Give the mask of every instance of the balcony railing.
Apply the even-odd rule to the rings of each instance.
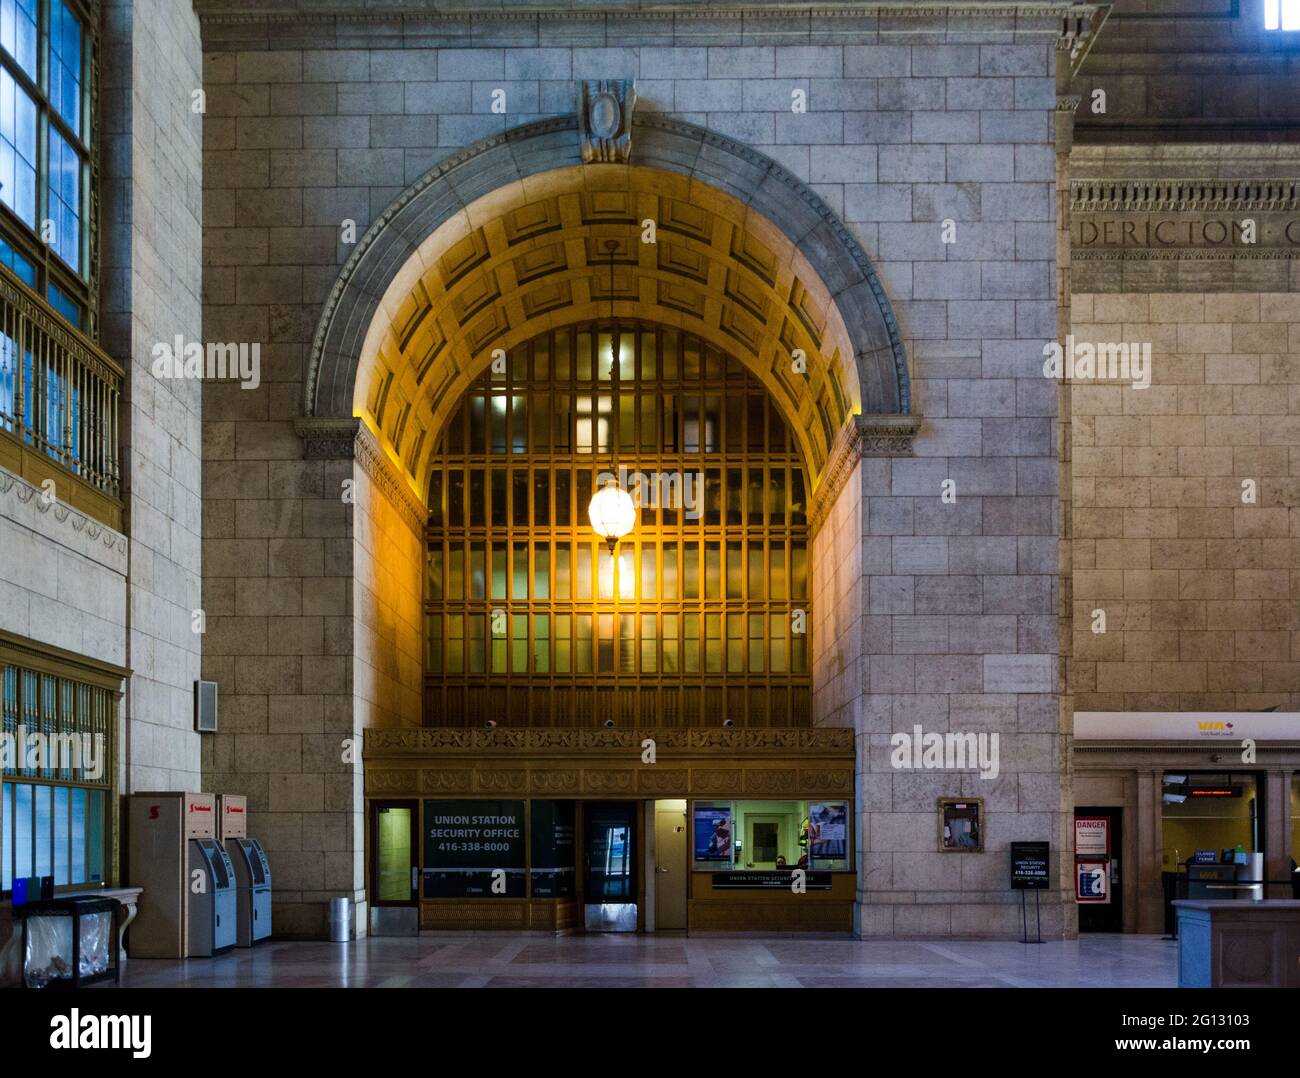
[[[119,414],[124,372],[110,357],[47,310],[35,295],[0,268],[0,429],[111,498],[120,497]]]

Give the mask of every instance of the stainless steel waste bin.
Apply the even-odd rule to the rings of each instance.
[[[352,938],[353,905],[351,897],[335,897],[330,900],[329,917],[329,941],[334,942],[349,942]]]

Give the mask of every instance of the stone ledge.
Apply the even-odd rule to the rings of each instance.
[[[6,469],[0,468],[0,516],[121,575],[126,576],[128,543],[127,536],[57,499],[46,501],[41,490]]]

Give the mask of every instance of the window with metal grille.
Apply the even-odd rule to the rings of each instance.
[[[520,725],[580,725],[612,719],[621,724],[717,725],[725,718],[751,725],[804,725],[808,720],[809,572],[805,474],[794,438],[765,389],[741,364],[689,333],[663,326],[594,324],[554,331],[511,351],[504,362],[478,379],[452,413],[435,449],[429,491],[426,587],[426,722],[431,725],[477,725],[490,719]],[[602,478],[612,477],[640,502],[636,526],[612,553],[590,526],[586,507]]]

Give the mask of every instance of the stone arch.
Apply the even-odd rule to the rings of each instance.
[[[810,476],[816,486],[856,416],[908,415],[911,405],[905,353],[887,297],[861,246],[817,195],[780,165],[755,150],[692,124],[655,116],[636,122],[628,165],[582,163],[575,116],[541,121],[480,141],[436,166],[396,200],[368,230],[332,288],[313,342],[302,405],[309,420],[360,416],[421,498],[419,475],[441,417],[499,348],[508,348],[551,327],[610,316],[650,318],[686,327],[745,362],[764,381],[801,437]],[[803,350],[807,381],[795,383],[794,350]],[[640,243],[642,221],[656,221],[656,244]]]

